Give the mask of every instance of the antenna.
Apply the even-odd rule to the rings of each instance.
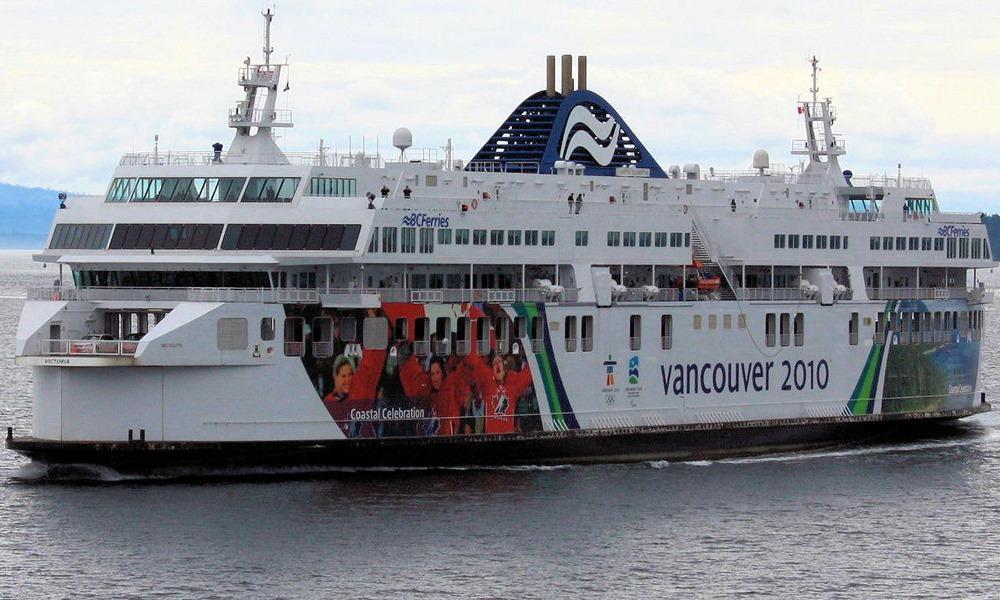
[[[265,19],[265,36],[263,52],[265,61],[265,66],[270,66],[270,56],[273,51],[273,49],[270,44],[270,32],[271,22],[274,16],[270,8],[261,14]]]
[[[818,71],[822,70],[818,66],[819,59],[814,55],[809,61],[812,67],[812,86],[811,90],[813,103],[817,103],[818,91],[819,91],[817,77]]]

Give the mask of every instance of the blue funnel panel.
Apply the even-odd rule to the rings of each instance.
[[[544,91],[534,94],[521,103],[479,151],[465,169],[469,170],[538,173],[552,173],[557,161],[568,160],[583,166],[585,174],[614,176],[617,168],[627,166],[649,169],[651,177],[666,177],[665,173],[618,114],[602,97],[588,90],[580,90],[565,96],[547,97]]]

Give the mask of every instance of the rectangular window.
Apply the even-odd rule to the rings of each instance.
[[[804,313],[796,313],[793,322],[794,345],[800,347],[804,345]]]
[[[790,323],[791,319],[789,313],[781,313],[779,318],[780,336],[780,343],[782,347],[787,347],[791,345],[791,331]]]
[[[517,246],[521,245],[522,234],[521,230],[508,230],[507,235],[507,244],[511,246]]]
[[[969,238],[960,238],[958,241],[958,257],[961,259],[965,259],[969,258],[970,241]]]
[[[827,235],[816,235],[816,249],[827,249]]]
[[[416,253],[416,229],[412,227],[402,227],[400,237],[400,253]]]
[[[272,341],[275,337],[275,319],[270,317],[261,318],[260,325],[260,337],[262,341]]]
[[[440,245],[448,245],[452,244],[452,240],[453,234],[452,230],[448,228],[442,228],[437,230],[437,243]]]
[[[775,313],[767,313],[765,320],[765,335],[766,345],[773,348],[776,344],[776,317]]]
[[[972,239],[971,254],[971,258],[976,259],[981,258],[982,252],[982,244],[983,240],[979,238]]]
[[[655,247],[666,247],[668,242],[668,234],[665,232],[656,232],[654,237],[654,241]]]
[[[881,238],[878,236],[870,236],[870,250],[880,250],[881,246]]]
[[[702,330],[702,315],[695,314],[693,317],[693,330]]]
[[[542,352],[544,349],[544,336],[545,322],[544,318],[537,316],[531,318],[530,325],[530,341],[533,352],[538,353]]]
[[[933,238],[933,251],[942,251],[945,249],[944,238]]]
[[[919,250],[920,241],[920,237],[908,237],[908,251],[915,251]]]
[[[455,232],[455,245],[468,245],[470,240],[470,233],[468,229],[457,229]]]
[[[845,236],[841,238],[841,236],[830,236],[830,249],[835,250],[841,249],[841,239],[843,240],[843,248],[846,249],[847,247],[847,237]]]
[[[950,259],[952,258],[956,258],[957,254],[957,242],[956,238],[947,238],[947,253],[946,257]]]
[[[796,249],[800,247],[799,240],[800,236],[797,234],[788,234],[788,249]]]
[[[650,247],[652,240],[652,232],[639,232],[639,247]]]
[[[684,243],[684,235],[680,232],[671,232],[670,235],[670,247],[683,247]]]
[[[397,250],[397,227],[383,227],[382,238],[382,253],[395,253]],[[279,226],[279,235],[282,229]]]
[[[673,327],[672,322],[672,315],[661,315],[661,349],[668,350],[672,348],[672,331]]]
[[[577,316],[566,316],[564,324],[565,348],[565,352],[575,352],[577,345]]]
[[[541,246],[554,246],[555,242],[555,230],[543,230],[541,238]]]
[[[483,229],[474,229],[472,233],[473,235],[473,245],[486,245],[487,239],[487,230]]]
[[[859,312],[852,312],[849,322],[849,341],[850,345],[858,345],[859,341]]]
[[[629,336],[629,346],[631,351],[637,351],[641,349],[641,339],[642,335],[641,320],[641,315],[630,315]]]
[[[690,247],[691,245],[691,235],[688,231],[688,233],[684,233],[684,247]]]
[[[616,231],[609,231],[607,234],[607,246],[612,247],[616,247],[620,245],[621,239],[621,233]]]
[[[813,249],[813,242],[814,236],[809,234],[802,235],[802,249]]]
[[[893,249],[893,242],[894,238],[890,236],[882,236],[882,244],[883,250],[889,251]]]
[[[504,245],[504,230],[495,230],[490,230],[490,244],[495,246]]]
[[[538,230],[525,230],[524,232],[525,246],[538,246]]]
[[[930,251],[932,248],[932,238],[928,237],[920,237],[921,247],[921,251]]]
[[[899,236],[895,238],[896,251],[906,251],[906,245],[907,241],[906,237]]]
[[[592,352],[594,345],[594,327],[593,316],[583,316],[581,322],[581,350],[584,352]]]
[[[783,234],[774,234],[774,248],[778,249],[782,249],[786,247],[786,236]]]
[[[356,196],[356,179],[350,178],[336,178],[314,177],[310,180],[309,188],[305,195],[314,196]]]
[[[284,323],[284,354],[287,356],[304,356],[304,319],[297,317],[287,317]]]
[[[579,247],[585,246],[589,245],[588,244],[589,231],[575,231],[575,245]]]
[[[334,346],[334,330],[332,317],[318,317],[313,319],[312,328],[312,355],[321,358],[333,356]]]
[[[434,249],[434,241],[435,233],[433,228],[420,228],[419,233],[419,249],[420,253],[432,253]]]

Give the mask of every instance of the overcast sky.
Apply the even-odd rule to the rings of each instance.
[[[272,43],[277,59],[290,61],[290,92],[279,106],[291,108],[296,125],[280,143],[286,151],[312,151],[322,137],[328,146],[346,150],[349,139],[386,152],[394,128],[410,127],[416,147],[439,147],[451,136],[459,158],[470,158],[520,100],[545,86],[545,54],[587,54],[589,87],[613,105],[662,166],[695,162],[718,169],[748,169],[754,149],[767,148],[774,163],[794,164],[789,142],[804,136],[794,103],[809,94],[809,55],[821,58],[821,95],[833,96],[848,152],[840,163],[857,174],[893,172],[901,162],[904,175],[931,177],[944,210],[1000,210],[1000,119],[992,113],[1000,102],[1000,4],[985,2],[647,2],[445,2],[277,1]],[[261,57],[262,9],[275,4],[259,0],[196,2],[59,2],[4,2],[3,79],[0,94],[6,118],[0,118],[0,181],[102,194],[121,153],[151,149],[155,133],[163,150],[207,150],[216,139],[228,145],[227,111],[242,95],[235,78],[244,56]]]

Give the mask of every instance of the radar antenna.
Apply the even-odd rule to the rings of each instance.
[[[818,99],[818,79],[817,81],[818,72],[821,70],[818,66],[819,61],[815,55],[809,60],[812,67],[812,86],[810,90],[812,94],[812,100],[815,104]]]
[[[264,56],[265,66],[270,66],[270,56],[273,51],[273,49],[270,44],[270,31],[272,18],[274,16],[270,9],[262,13],[262,15],[265,19],[265,35],[263,51]]]

